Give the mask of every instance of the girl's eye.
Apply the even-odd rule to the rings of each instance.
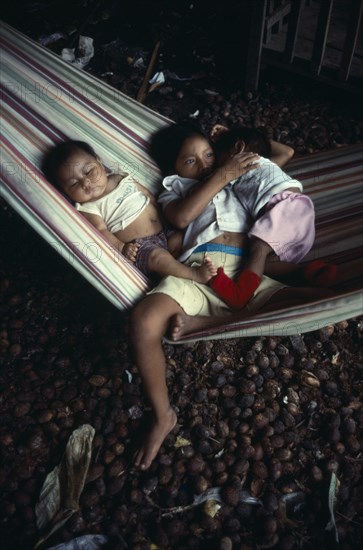
[[[210,158],[214,157],[214,153],[212,151],[207,153],[207,157]]]
[[[188,164],[192,164],[194,161],[194,159],[187,159],[185,163]]]

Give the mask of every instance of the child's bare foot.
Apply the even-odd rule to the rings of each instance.
[[[168,333],[168,338],[173,341],[179,341],[183,336],[191,333],[200,332],[201,335],[208,334],[208,330],[217,326],[222,329],[225,325],[227,318],[229,322],[234,322],[246,317],[239,312],[218,316],[201,316],[203,315],[190,316],[183,312],[176,314],[171,318]]]
[[[169,338],[174,341],[178,341],[183,335],[194,331],[195,330],[206,329],[210,326],[213,326],[218,323],[214,321],[214,319],[208,316],[190,316],[182,312],[175,315],[171,318],[169,328]]]
[[[202,266],[195,267],[191,267],[193,274],[193,280],[199,283],[206,283],[213,277],[217,274],[217,269],[213,262],[210,258],[206,256],[204,262]]]
[[[185,330],[186,320],[190,317],[185,314],[181,313],[176,315],[171,319],[170,323],[169,332],[170,339],[176,341],[184,334]]]
[[[331,286],[335,283],[337,276],[337,265],[333,264],[330,264],[318,259],[318,260],[311,261],[303,267],[303,272],[304,276],[308,283],[312,285],[317,286],[327,287]]]
[[[160,420],[154,420],[150,430],[142,445],[136,453],[134,459],[135,466],[140,468],[142,470],[147,470],[156,456],[165,438],[175,426],[177,421],[177,417],[173,409],[171,407],[167,414]]]

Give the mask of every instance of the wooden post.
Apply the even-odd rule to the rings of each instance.
[[[287,34],[284,52],[284,61],[290,64],[292,63],[295,55],[295,49],[298,33],[298,26],[303,3],[303,0],[293,0],[291,4],[291,9],[288,21],[288,25]]]
[[[148,83],[150,79],[152,71],[155,65],[160,45],[160,41],[158,41],[155,45],[153,50],[152,55],[147,68],[143,81],[136,98],[140,103],[143,103],[147,94],[147,91]]]
[[[351,11],[347,28],[339,73],[339,79],[345,81],[348,79],[356,45],[359,32],[362,14],[363,2],[362,0],[353,0]]]
[[[325,52],[326,44],[328,33],[332,9],[333,4],[333,0],[322,0],[320,7],[317,28],[313,49],[311,64],[313,71],[319,76],[321,69]]]
[[[262,46],[264,29],[266,8],[267,0],[260,0],[250,4],[251,8],[249,22],[250,20],[250,27],[247,48],[247,56],[245,74],[244,85],[245,91],[255,91],[258,87],[260,71]]]

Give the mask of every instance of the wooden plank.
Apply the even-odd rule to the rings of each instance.
[[[286,71],[292,75],[296,75],[307,79],[306,81],[317,82],[351,95],[352,97],[361,99],[363,95],[363,87],[362,83],[354,82],[345,82],[337,79],[336,71],[330,70],[325,68],[323,74],[317,75],[311,72],[311,61],[299,58],[295,58],[294,62],[288,65],[283,59],[283,53],[270,50],[265,46],[262,51],[262,62],[269,67],[273,67],[281,71]]]
[[[321,2],[318,20],[317,29],[316,35],[313,48],[311,64],[312,70],[319,76],[321,69],[325,52],[326,44],[331,16],[333,4],[333,0],[325,0]]]
[[[266,16],[265,21],[265,45],[270,41],[272,32],[272,28],[278,23],[278,27],[277,32],[281,32],[281,27],[283,24],[284,17],[290,13],[291,3],[287,2],[278,8],[269,15]]]
[[[360,27],[363,5],[363,0],[352,0],[352,4],[343,50],[339,72],[339,76],[340,80],[346,81],[349,76],[352,62],[357,42]]]
[[[284,61],[290,64],[292,63],[295,55],[295,49],[298,33],[298,26],[302,8],[303,0],[295,0],[292,3],[288,23],[288,27],[286,40],[284,52]]]
[[[291,7],[291,3],[289,2],[288,2],[279,7],[279,8],[270,15],[266,17],[266,23],[268,27],[272,27],[274,25],[279,22],[279,24],[290,11]]]

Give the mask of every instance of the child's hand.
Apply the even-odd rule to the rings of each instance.
[[[250,152],[239,151],[228,158],[223,164],[220,169],[220,170],[224,171],[224,176],[227,182],[236,179],[240,176],[243,175],[259,166],[258,162],[260,155]]]
[[[212,142],[216,142],[217,140],[221,135],[222,134],[229,131],[228,127],[221,124],[216,124],[211,128],[210,133],[210,138]]]
[[[122,254],[130,261],[135,263],[136,259],[140,245],[141,244],[135,243],[126,243],[122,250]]]

